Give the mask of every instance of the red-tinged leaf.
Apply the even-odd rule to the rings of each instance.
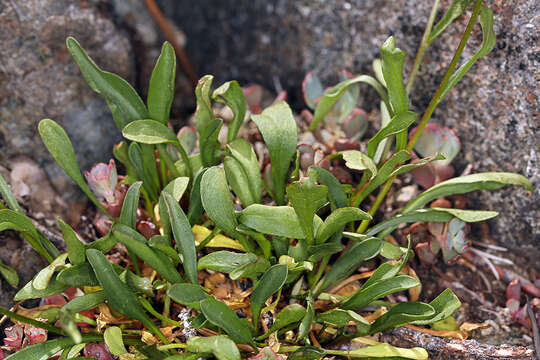
[[[22,343],[23,337],[23,326],[19,324],[16,324],[16,325],[9,327],[4,330],[5,338],[3,339],[5,347],[6,346],[8,346],[16,349],[20,347]]]
[[[47,330],[40,328],[34,326],[29,324],[25,324],[24,331],[24,333],[29,344],[32,345],[42,343],[46,341],[47,340],[48,332]]]
[[[85,357],[94,358],[97,360],[113,360],[109,352],[106,347],[105,343],[101,342],[99,343],[90,343],[86,345],[83,351],[83,353]]]
[[[508,285],[506,289],[506,296],[507,300],[517,300],[519,305],[519,301],[521,297],[521,283],[519,279],[513,279]]]

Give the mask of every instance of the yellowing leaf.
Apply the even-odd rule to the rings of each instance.
[[[237,241],[223,235],[219,234],[210,240],[206,247],[220,248],[228,248],[242,251],[246,251],[245,250],[242,245]],[[212,232],[205,227],[198,225],[194,225],[192,229],[194,236],[196,245],[198,245]]]

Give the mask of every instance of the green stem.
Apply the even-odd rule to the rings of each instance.
[[[219,229],[216,225],[212,230],[210,234],[208,235],[197,245],[196,250],[199,251],[205,247],[214,237],[220,233],[221,233],[221,229]]]
[[[482,0],[476,0],[475,6],[473,12],[457,49],[446,73],[435,94],[431,100],[419,124],[415,133],[407,146],[407,150],[411,151],[421,135],[421,134],[431,117],[435,109],[442,99],[440,99],[457,65],[463,51],[470,36],[477,19],[482,4]]]
[[[180,174],[168,152],[166,146],[168,145],[164,144],[159,144],[158,147],[158,153],[160,157],[160,159],[163,163],[166,168],[170,171],[173,178],[174,178],[180,177]],[[167,185],[168,181],[163,185]]]
[[[151,314],[163,322],[165,322],[171,325],[178,327],[183,328],[183,324],[179,322],[173,320],[169,318],[164,316],[155,310],[151,305],[145,298],[141,297],[138,298],[140,304]]]
[[[181,144],[177,139],[176,141],[172,143],[177,149],[179,152],[181,156],[182,160],[185,164],[189,179],[190,179],[190,184],[193,180],[193,174],[189,158],[185,150]]]
[[[26,317],[15,313],[7,309],[0,307],[0,314],[4,315],[8,317],[13,320],[19,321],[19,322],[32,325],[36,327],[41,328],[53,333],[60,335],[65,335],[64,331],[57,327]]]
[[[187,345],[185,344],[177,343],[173,343],[171,344],[159,346],[156,348],[160,351],[168,350],[173,349],[186,348]]]
[[[428,46],[429,46],[427,42],[430,35],[439,5],[440,0],[435,0],[423,35],[414,63],[412,67],[410,75],[406,85],[406,89],[407,93],[410,93],[412,87],[421,64],[426,50]]]
[[[165,295],[164,304],[163,314],[162,314],[165,318],[169,319],[171,302],[171,298],[169,296]],[[162,326],[166,326],[167,322],[168,321],[162,321]]]
[[[449,81],[457,65],[462,53],[471,34],[473,28],[475,24],[482,4],[482,0],[476,0],[474,9],[457,49],[444,77],[436,91],[421,119],[416,131],[406,147],[407,151],[412,151],[421,134],[431,117],[435,109],[442,99],[441,96]],[[369,212],[372,216],[375,213],[393,184],[395,177],[391,177],[385,184],[379,193]],[[364,220],[359,227],[357,231],[359,233],[365,232],[370,222],[369,220]]]
[[[376,198],[375,201],[368,212],[371,216],[375,216],[374,215],[383,201],[387,193],[391,187],[395,179],[395,175],[387,181],[382,189],[381,189]],[[357,233],[362,233],[366,230],[370,223],[370,220],[363,220],[359,226],[357,230]]]

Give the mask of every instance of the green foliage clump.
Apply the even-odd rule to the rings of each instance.
[[[49,320],[46,329],[62,336],[15,352],[8,359],[44,359],[62,350],[61,359],[83,344],[104,341],[113,355],[127,354],[126,344],[139,358],[172,359],[218,358],[231,360],[258,354],[255,358],[277,359],[276,352],[289,354],[290,359],[317,359],[329,354],[354,358],[387,357],[427,359],[424,349],[403,349],[365,339],[366,347],[348,352],[324,348],[336,341],[366,336],[407,324],[428,325],[446,319],[461,305],[458,298],[447,289],[429,303],[414,301],[395,303],[380,300],[389,295],[421,286],[420,281],[403,270],[413,250],[398,246],[383,239],[400,224],[420,221],[444,223],[482,221],[496,216],[497,212],[423,207],[437,198],[483,189],[492,190],[511,184],[532,188],[522,175],[506,173],[484,173],[450,179],[433,186],[409,202],[397,216],[369,226],[395,177],[444,158],[440,153],[412,163],[410,153],[438,103],[479,57],[485,55],[493,46],[492,14],[477,0],[470,23],[475,24],[478,13],[485,37],[480,50],[457,70],[455,61],[409,140],[409,130],[419,116],[409,108],[409,87],[403,81],[404,54],[390,37],[381,47],[381,59],[374,62],[375,77],[363,75],[346,79],[325,92],[313,77],[305,80],[306,101],[315,111],[309,128],[314,132],[339,102],[339,121],[359,121],[354,112],[357,95],[349,106],[345,97],[361,82],[372,86],[380,96],[384,125],[367,142],[367,152],[348,150],[326,155],[330,159],[343,159],[348,168],[362,172],[362,178],[355,190],[340,183],[332,173],[317,164],[301,167],[297,122],[288,104],[282,101],[250,115],[265,142],[271,164],[267,175],[261,171],[257,154],[249,142],[237,136],[248,112],[246,97],[236,81],[227,82],[211,92],[212,76],[203,76],[196,87],[197,107],[194,129],[184,129],[177,135],[167,125],[173,96],[176,61],[172,47],[165,42],[152,76],[146,105],[131,86],[116,75],[100,70],[73,37],[66,44],[90,86],[106,98],[116,123],[127,141],[115,146],[114,155],[127,171],[121,182],[128,189],[120,192],[115,163],[98,165],[83,177],[67,133],[55,122],[46,118],[39,123],[40,135],[55,160],[110,221],[103,237],[91,243],[83,243],[71,227],[58,219],[68,250],[62,254],[24,215],[4,180],[0,178],[0,191],[6,205],[0,211],[0,230],[18,230],[50,264],[16,294],[15,301],[53,296],[72,288],[83,289],[83,295],[71,299]],[[221,273],[229,283],[249,279],[252,284],[241,315],[200,278],[202,273]],[[106,303],[117,316],[122,315],[143,325],[145,332],[129,326],[98,325],[98,331],[81,335],[80,322],[95,326],[95,320],[79,314]],[[375,258],[383,260],[355,293],[341,296],[330,291],[355,273],[358,268]],[[223,144],[218,138],[224,122],[213,114],[213,101],[224,103],[234,112]],[[118,243],[125,245],[132,259],[132,266],[124,268],[110,262],[105,255]],[[456,17],[454,4],[449,15],[444,17],[431,33],[432,18],[422,45],[426,48]],[[182,328],[186,343],[165,334],[164,326]],[[172,301],[188,311],[180,322],[172,318]],[[385,307],[386,313],[368,322],[365,313]],[[0,271],[11,283],[16,284],[11,271],[2,265]],[[2,313],[24,322],[25,318],[2,309]],[[373,204],[366,201],[374,191],[380,190]],[[152,269],[152,276],[144,276],[140,266]],[[142,208],[148,217],[143,220],[137,215]],[[195,329],[206,336],[189,336]],[[345,130],[363,128],[347,124]],[[465,44],[473,26],[464,35]]]

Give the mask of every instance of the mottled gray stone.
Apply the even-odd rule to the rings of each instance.
[[[432,0],[407,1],[403,0],[384,1],[368,0],[347,1],[299,0],[222,0],[218,6],[212,0],[199,0],[196,5],[187,0],[159,0],[160,5],[187,35],[187,52],[201,74],[209,73],[216,75],[216,84],[231,79],[237,79],[243,83],[256,82],[272,88],[276,77],[289,92],[289,100],[298,107],[302,106],[300,84],[306,71],[314,71],[330,84],[336,80],[336,71],[345,68],[355,73],[370,72],[371,61],[377,56],[381,44],[390,35],[395,35],[398,46],[408,53],[406,68],[410,68],[431,8]],[[515,187],[493,192],[482,192],[471,196],[475,206],[501,211],[501,215],[491,222],[495,238],[502,244],[526,255],[539,267],[540,215],[539,125],[540,41],[538,35],[540,24],[540,7],[537,0],[490,0],[485,2],[494,10],[497,44],[492,54],[478,62],[435,112],[433,120],[452,127],[463,142],[463,149],[457,165],[460,170],[469,162],[475,171],[509,171],[525,174],[532,182],[536,190],[532,196],[525,191]],[[456,47],[467,20],[463,18],[429,48],[411,97],[414,108],[420,112],[425,108],[440,81]],[[478,27],[463,55],[469,57],[482,40]],[[370,110],[377,104],[371,90],[363,88],[364,106]],[[440,17],[451,1],[441,1]]]
[[[30,156],[43,166],[56,188],[62,195],[73,194],[73,187],[68,185],[65,175],[46,150],[38,136],[37,125],[41,118],[52,118],[64,127],[72,139],[81,167],[88,170],[95,162],[106,160],[110,157],[112,146],[120,137],[120,132],[115,127],[106,103],[89,88],[65,46],[65,38],[70,35],[78,39],[100,66],[128,78],[132,78],[134,65],[131,56],[131,46],[126,36],[119,31],[111,20],[86,1],[50,0],[27,1],[15,0],[0,0],[0,89],[0,159],[2,163],[14,155],[23,154]]]

